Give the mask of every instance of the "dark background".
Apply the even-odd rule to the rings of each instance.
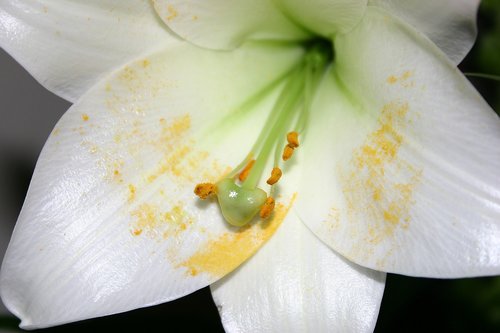
[[[47,91],[2,50],[0,50],[0,258],[1,258],[24,198],[38,154],[52,128],[70,104]],[[500,277],[448,280],[414,278],[389,274],[377,326],[375,332],[500,332]],[[207,287],[191,295],[167,304],[103,318],[95,319],[39,331],[44,333],[59,332],[82,332],[127,331],[152,332],[203,331],[218,332],[223,330],[209,291]],[[465,72],[476,72],[500,75],[500,0],[482,1],[478,21],[480,34],[476,45],[460,67]],[[500,109],[500,81],[471,77],[469,78],[497,113]],[[0,332],[17,332],[18,320],[10,315],[0,303]]]

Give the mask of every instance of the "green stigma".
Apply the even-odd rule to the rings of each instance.
[[[313,95],[333,57],[332,43],[321,40],[304,43],[305,51],[301,61],[283,78],[284,82],[279,95],[256,141],[247,157],[224,178],[215,184],[207,183],[197,184],[194,193],[203,199],[216,194],[223,218],[233,226],[241,227],[251,222],[259,212],[262,219],[270,216],[274,207],[273,190],[281,176],[280,166],[292,156],[294,150],[299,146],[298,137],[305,129],[310,108],[312,103]],[[274,156],[273,168],[267,183],[270,187],[268,193],[257,186],[261,181],[265,167],[269,164],[271,156]]]
[[[223,179],[216,184],[216,189],[218,201],[221,209],[222,214],[228,223],[235,226],[242,226],[250,222],[259,211],[264,204],[267,198],[267,193],[263,190],[259,188],[248,189],[238,186],[233,179]]]

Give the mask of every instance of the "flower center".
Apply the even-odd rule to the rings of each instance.
[[[214,184],[210,183],[202,183],[197,185],[194,191],[202,200],[216,194],[223,215],[227,222],[235,226],[242,226],[248,223],[259,213],[260,217],[264,219],[271,215],[275,204],[274,194],[276,186],[282,175],[282,165],[292,157],[294,152],[299,146],[299,139],[305,130],[313,98],[313,94],[316,89],[333,58],[333,49],[330,41],[320,40],[315,40],[304,43],[305,52],[303,57],[287,77],[280,93],[257,139],[246,158],[229,173],[225,178]],[[270,187],[267,192],[257,187],[271,158],[273,158],[273,167],[268,176],[267,183]]]

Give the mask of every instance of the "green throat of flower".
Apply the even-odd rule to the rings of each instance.
[[[281,165],[291,158],[295,149],[299,148],[299,138],[303,133],[306,127],[314,93],[328,67],[333,59],[333,48],[330,42],[323,40],[315,40],[304,43],[305,53],[301,60],[287,76],[281,91],[258,137],[246,158],[223,179],[215,183],[203,183],[196,185],[194,192],[199,198],[204,199],[213,196],[217,196],[222,214],[227,222],[234,226],[243,226],[250,222],[259,213],[260,218],[265,219],[272,215],[275,204],[274,194],[275,188],[282,175]],[[270,187],[268,192],[258,187],[270,158],[274,159],[272,168],[267,183]]]

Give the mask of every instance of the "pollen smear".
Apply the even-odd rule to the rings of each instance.
[[[266,184],[273,185],[278,182],[282,175],[282,172],[280,168],[276,167],[275,166],[272,170],[271,175],[268,179]]]
[[[287,133],[287,137],[288,145],[289,145],[293,148],[297,148],[299,146],[298,133],[294,131]]]
[[[209,183],[201,183],[196,185],[194,192],[199,198],[203,200],[212,195],[216,193],[216,188],[215,184]]]
[[[275,202],[274,198],[270,197],[268,197],[265,202],[260,211],[260,217],[263,219],[267,219],[272,213],[275,207]]]
[[[241,182],[245,181],[253,167],[255,163],[255,159],[249,161],[247,165],[245,167],[241,172],[238,177],[238,178]]]

